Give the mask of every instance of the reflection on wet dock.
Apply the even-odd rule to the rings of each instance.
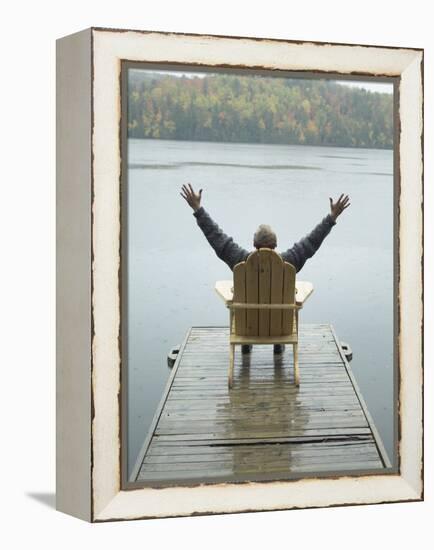
[[[236,350],[234,384],[230,391],[227,386],[227,373],[229,358],[229,340],[228,327],[191,327],[181,348],[165,393],[130,480],[153,485],[169,482],[196,483],[216,481],[284,479],[314,475],[382,471],[391,466],[386,453],[331,325],[300,325],[300,387],[294,385],[291,349],[287,348],[281,356],[273,354],[273,346],[255,345],[250,355],[242,356],[240,346]]]

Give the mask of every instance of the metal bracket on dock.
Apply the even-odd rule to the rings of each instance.
[[[178,345],[170,349],[167,358],[167,363],[169,368],[172,368],[176,360],[181,346],[179,345]]]
[[[352,350],[348,344],[344,342],[340,342],[341,347],[347,361],[349,362],[351,361],[353,357],[353,353]]]

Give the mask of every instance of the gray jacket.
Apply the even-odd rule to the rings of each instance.
[[[227,236],[212,219],[202,206],[193,214],[196,218],[198,224],[210,244],[219,258],[223,260],[229,267],[232,271],[236,264],[246,260],[250,252],[241,247],[233,241],[232,237]],[[329,233],[331,229],[336,223],[329,214],[306,236],[296,243],[290,248],[281,254],[283,260],[293,265],[297,272],[300,271],[307,259],[313,256]]]

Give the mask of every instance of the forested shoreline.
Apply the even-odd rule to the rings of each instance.
[[[179,140],[337,146],[344,147],[393,148],[393,96],[340,85],[331,81],[321,80],[270,78],[221,74],[190,78],[139,71],[132,71],[129,78],[128,93],[128,137],[146,139],[170,139]]]

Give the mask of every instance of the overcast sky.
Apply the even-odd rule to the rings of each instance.
[[[392,94],[393,92],[393,84],[377,82],[367,81],[358,81],[341,80],[335,81],[342,85],[353,87],[366,89],[368,91]],[[194,76],[203,77],[209,74],[216,74],[214,73],[196,73],[177,71],[148,71],[153,73],[162,74],[167,74],[180,77],[184,75],[190,78]],[[138,69],[138,71],[142,71],[144,69]]]
[[[393,92],[393,84],[385,83],[372,82],[362,81],[337,81],[343,85],[352,87],[363,88],[369,91],[376,92],[392,94]]]

